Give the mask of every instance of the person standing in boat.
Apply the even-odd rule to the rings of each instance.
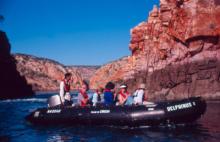
[[[92,99],[93,106],[96,106],[98,104],[96,103],[101,103],[104,89],[102,88],[96,89],[96,92],[93,94]]]
[[[62,104],[66,104],[71,103],[71,97],[70,93],[72,80],[72,75],[71,73],[67,73],[64,75],[64,79],[60,82],[60,94],[59,92]]]
[[[104,94],[104,104],[107,105],[114,105],[115,104],[114,100],[115,96],[115,92],[114,94],[115,90],[114,92],[115,84],[111,82],[108,82],[105,87]]]
[[[129,96],[130,96],[127,90],[127,85],[124,84],[119,87],[120,90],[118,96],[117,94],[118,100],[118,101],[116,105],[124,105],[126,102]]]
[[[83,107],[87,105],[89,101],[89,97],[87,93],[88,89],[89,91],[89,86],[87,82],[85,81],[83,81],[83,83],[80,89],[79,88],[78,99],[78,104]]]
[[[144,98],[145,96],[144,97],[145,91],[145,86],[146,88],[145,84],[140,84],[137,90],[135,91],[133,95],[134,97],[134,104],[137,105],[142,105],[143,103]]]

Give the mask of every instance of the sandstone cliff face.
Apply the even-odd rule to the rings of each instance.
[[[131,29],[131,39],[129,47],[132,53],[132,55],[128,57],[126,63],[119,61],[106,65],[96,72],[96,76],[91,79],[92,84],[96,86],[96,83],[103,84],[108,81],[115,81],[116,83],[123,79],[130,87],[130,91],[133,91],[138,84],[142,82],[147,84],[146,92],[150,100],[159,99],[173,99],[184,98],[190,96],[202,96],[206,98],[215,98],[220,97],[220,17],[220,0],[160,0],[160,7],[155,6],[149,15],[148,20],[141,23],[137,26]],[[112,70],[112,67],[115,67],[114,72],[110,72],[107,77],[105,73]]]
[[[123,79],[126,73],[129,72],[132,67],[129,63],[128,65],[128,59],[129,61],[130,57],[125,57],[113,62],[105,65],[101,67],[101,68],[97,70],[90,80],[91,87],[94,89],[96,89],[100,87],[104,87],[107,82],[110,81],[114,81],[119,83],[124,81],[123,80]]]
[[[82,80],[83,80],[80,74],[76,70],[67,68],[61,64],[52,60],[41,58],[40,58],[33,56],[21,54],[15,54],[14,56],[17,62],[16,65],[17,65],[17,69],[20,73],[20,74],[26,78],[28,83],[32,85],[34,91],[55,91],[59,90],[59,84],[61,80],[62,80],[65,73],[68,72],[72,73],[74,81],[72,85],[72,89],[78,87],[76,86],[82,84]]]
[[[25,78],[19,74],[19,73],[16,69],[15,59],[11,56],[10,51],[11,46],[6,35],[3,31],[0,31],[0,80],[0,89],[1,93],[0,94],[0,99],[11,99],[24,97],[31,96],[34,94],[30,85],[28,85]]]
[[[66,69],[73,70],[79,73],[80,73],[81,77],[82,75],[83,80],[89,81],[90,79],[100,67],[101,66],[88,66],[84,65],[86,66],[82,65],[84,66],[66,66]]]

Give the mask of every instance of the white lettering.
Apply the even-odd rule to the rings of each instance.
[[[62,111],[60,109],[57,109],[53,110],[47,110],[47,113],[60,113]]]
[[[148,108],[148,111],[153,111],[155,109],[153,108]]]
[[[173,111],[184,109],[191,108],[192,106],[192,104],[190,103],[184,103],[186,104],[181,104],[173,106],[171,106],[167,107],[167,110],[168,112]]]
[[[91,114],[97,114],[110,113],[110,110],[102,110],[98,111],[91,111]]]
[[[100,110],[100,113],[110,113],[110,110]]]
[[[96,114],[100,112],[98,111],[91,111],[92,114]]]
[[[37,110],[34,114],[34,117],[39,117],[40,112],[38,111]]]

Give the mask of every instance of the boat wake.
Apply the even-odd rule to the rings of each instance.
[[[47,102],[47,98],[28,98],[24,99],[12,99],[14,100],[11,99],[0,101],[0,103],[11,103],[24,102]]]
[[[38,102],[47,103],[47,101],[49,97],[44,97],[46,98],[31,98],[17,99],[9,99],[0,101],[0,103],[10,103],[25,102]],[[77,99],[77,96],[72,96],[72,99],[75,103]]]

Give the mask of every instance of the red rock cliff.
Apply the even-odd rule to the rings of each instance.
[[[69,68],[67,68],[63,65],[55,61],[43,58],[41,58],[33,56],[21,54],[15,54],[14,57],[16,59],[16,63],[17,69],[22,76],[24,76],[29,84],[32,85],[34,91],[55,91],[59,90],[59,84],[60,82],[63,78],[65,73],[68,72],[72,73],[73,78],[75,82],[72,85],[72,89],[77,88],[77,83],[78,85],[82,84],[82,80],[83,80],[80,74],[77,70]]]
[[[202,96],[206,98],[215,98],[220,97],[220,17],[220,0],[160,0],[160,7],[155,6],[149,15],[148,20],[141,23],[137,26],[131,29],[131,39],[129,47],[132,53],[132,55],[126,58],[126,61],[119,61],[108,64],[102,67],[91,80],[92,86],[103,85],[108,81],[114,81],[118,83],[125,82],[129,85],[131,92],[140,82],[147,83],[146,93],[150,99],[172,99],[183,98],[189,96]]]
[[[66,69],[78,72],[82,76],[83,80],[87,81],[91,80],[90,79],[94,74],[100,67],[101,66],[91,66],[83,65],[80,65],[76,66],[66,66]]]

